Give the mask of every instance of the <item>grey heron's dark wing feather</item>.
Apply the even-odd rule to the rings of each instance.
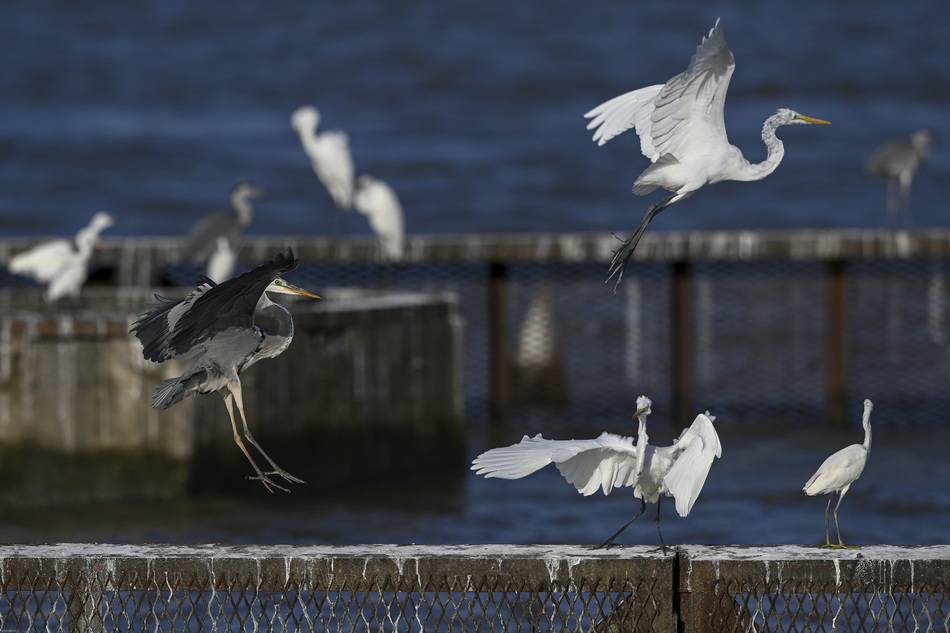
[[[146,359],[155,362],[161,362],[177,355],[170,347],[170,337],[176,323],[183,313],[205,292],[211,289],[215,284],[201,281],[192,292],[182,299],[176,300],[155,293],[157,303],[139,317],[130,328],[130,332],[138,338],[143,346],[143,354]]]
[[[214,334],[230,328],[253,329],[254,312],[258,301],[268,285],[278,277],[294,269],[297,264],[292,252],[277,255],[272,261],[261,265],[250,271],[207,290],[177,319],[171,331],[169,346],[174,355],[185,353],[196,345],[211,338]]]
[[[195,263],[201,263],[208,259],[214,250],[219,237],[226,237],[232,245],[236,243],[237,239],[240,234],[241,228],[238,218],[233,212],[221,211],[210,214],[202,219],[192,230],[187,239],[182,251],[183,260]]]

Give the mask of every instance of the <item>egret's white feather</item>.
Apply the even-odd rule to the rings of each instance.
[[[40,244],[11,258],[8,265],[10,272],[30,277],[39,282],[46,283],[52,280],[75,255],[77,250],[69,240],[60,239]]]
[[[394,190],[387,183],[363,174],[359,179],[353,202],[356,210],[367,217],[371,227],[378,239],[384,259],[391,261],[400,261],[404,253],[404,216],[402,207]]]
[[[674,457],[672,466],[663,479],[665,487],[674,498],[677,512],[682,517],[688,516],[704,485],[714,459],[721,457],[721,444],[709,413],[698,415],[690,427],[684,430],[675,445],[678,454]]]
[[[342,131],[327,131],[316,136],[312,148],[311,159],[315,170],[320,180],[326,187],[337,205],[348,210],[352,205],[352,200],[354,176],[354,166],[349,147],[348,136]]]
[[[599,105],[585,114],[585,118],[591,119],[587,126],[588,131],[594,129],[593,140],[600,146],[633,127],[640,139],[642,154],[654,162],[659,156],[654,147],[650,133],[651,117],[653,111],[655,98],[663,88],[663,84],[657,84],[625,93]]]

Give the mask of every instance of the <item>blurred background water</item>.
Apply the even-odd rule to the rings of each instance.
[[[358,168],[389,181],[401,197],[409,233],[628,230],[646,205],[628,189],[646,163],[632,134],[597,149],[581,115],[593,106],[627,90],[664,81],[683,69],[702,34],[721,16],[737,62],[725,113],[731,139],[753,160],[761,160],[760,122],[780,106],[834,121],[832,128],[785,128],[786,159],[766,182],[712,187],[655,221],[654,229],[873,227],[885,225],[884,186],[862,172],[865,158],[883,140],[929,126],[940,140],[950,138],[950,45],[946,40],[947,3],[721,3],[715,8],[702,3],[563,2],[355,2],[243,2],[19,3],[5,7],[0,44],[8,68],[0,76],[0,231],[5,236],[73,233],[96,208],[115,214],[117,235],[184,234],[198,215],[227,204],[227,193],[237,179],[251,179],[269,191],[249,232],[260,234],[365,234],[365,220],[335,212],[288,123],[292,109],[308,102],[321,108],[325,128],[346,130]],[[628,494],[582,499],[552,470],[518,482],[483,481],[461,471],[449,478],[378,482],[320,495],[283,498],[200,497],[174,502],[103,504],[67,509],[19,510],[0,519],[0,541],[60,540],[205,542],[597,542],[636,509]],[[666,506],[666,534],[670,542],[818,542],[824,500],[806,499],[798,489],[829,452],[859,439],[859,431],[827,430],[819,420],[740,426],[720,425],[724,450],[690,519],[681,521]],[[868,471],[843,504],[844,535],[858,542],[931,543],[945,541],[950,501],[945,429],[888,425],[901,411],[876,410],[876,434]],[[950,167],[945,147],[939,146],[914,186],[911,202],[913,226],[944,226]],[[521,435],[491,436],[478,416],[468,419],[468,455]],[[592,419],[555,432],[597,435],[602,429],[634,433],[628,419]],[[653,543],[654,532],[647,519],[626,538]],[[658,425],[657,441],[671,441],[674,429]]]

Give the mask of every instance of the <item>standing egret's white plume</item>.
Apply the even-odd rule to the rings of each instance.
[[[366,216],[379,242],[383,259],[390,261],[400,261],[404,253],[404,218],[403,211],[395,191],[386,183],[367,175],[361,175],[358,180],[354,200],[354,205],[357,211]]]
[[[774,132],[780,126],[792,124],[826,124],[830,122],[802,115],[790,109],[780,109],[765,121],[761,132],[768,154],[763,162],[754,164],[745,159],[739,149],[729,143],[724,122],[724,106],[727,89],[735,67],[734,57],[727,43],[718,19],[715,25],[697,48],[686,70],[661,85],[655,85],[625,93],[598,106],[584,115],[590,120],[587,128],[594,130],[593,140],[600,145],[631,128],[639,135],[641,152],[653,163],[635,180],[633,190],[636,195],[646,195],[660,187],[674,194],[649,207],[635,233],[614,252],[609,271],[608,281],[616,276],[615,288],[621,281],[625,267],[650,221],[665,208],[689,196],[705,185],[728,180],[751,181],[763,179],[774,171],[783,158],[785,148]]]
[[[316,132],[320,119],[319,110],[310,106],[303,106],[294,111],[291,118],[291,125],[296,132],[317,176],[327,189],[337,206],[343,209],[350,209],[352,204],[354,173],[353,161],[351,157],[347,135],[341,131],[328,131],[318,134]]]
[[[865,435],[863,444],[853,444],[842,449],[828,457],[809,480],[804,484],[803,491],[810,496],[838,493],[839,497],[834,512],[834,518],[838,539],[837,547],[847,547],[842,540],[838,518],[838,511],[844,496],[852,485],[861,475],[866,465],[871,443],[871,430],[870,417],[873,407],[872,401],[866,399],[864,403],[863,424]],[[830,541],[828,514],[833,497],[829,497],[825,512],[825,547],[835,547]]]
[[[88,225],[79,231],[74,240],[61,239],[42,243],[27,251],[19,254],[11,259],[8,266],[10,272],[30,277],[39,282],[47,284],[45,299],[50,303],[65,296],[78,297],[88,275],[88,263],[94,248],[102,231],[113,225],[113,218],[105,212],[97,212]]]
[[[553,462],[566,480],[586,497],[601,489],[606,496],[615,488],[632,487],[634,497],[642,501],[638,513],[600,546],[609,547],[620,534],[645,512],[646,503],[657,503],[656,525],[661,545],[665,548],[660,526],[660,503],[662,496],[674,497],[677,513],[682,517],[688,516],[704,484],[714,459],[721,456],[721,445],[713,423],[715,418],[707,412],[699,415],[671,446],[657,447],[650,445],[646,430],[646,418],[651,412],[652,403],[648,397],[640,396],[637,401],[638,437],[635,445],[633,438],[606,433],[589,440],[549,440],[537,435],[533,438],[526,436],[518,444],[486,451],[474,460],[471,469],[488,478],[517,479],[525,477]]]

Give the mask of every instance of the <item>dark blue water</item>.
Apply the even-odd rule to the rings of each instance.
[[[356,0],[349,2],[194,2],[153,0],[122,3],[21,2],[5,5],[0,35],[4,71],[0,78],[0,230],[7,235],[71,232],[98,208],[118,216],[117,234],[167,234],[184,232],[199,214],[224,204],[229,187],[240,178],[255,180],[270,191],[252,230],[261,233],[365,232],[360,217],[336,218],[288,123],[290,112],[301,103],[317,104],[328,127],[347,130],[358,169],[392,182],[402,199],[410,232],[623,229],[638,218],[645,202],[628,194],[631,182],[646,164],[634,136],[622,137],[599,149],[590,141],[581,115],[592,106],[629,89],[663,81],[684,69],[700,37],[720,15],[738,62],[725,112],[731,139],[754,160],[761,160],[760,122],[781,105],[834,121],[831,128],[794,127],[784,130],[787,152],[784,164],[766,182],[714,186],[658,220],[656,228],[876,226],[885,222],[883,187],[861,173],[864,158],[883,139],[925,126],[950,139],[950,43],[946,37],[950,6],[944,2],[896,3],[664,3],[547,1],[411,2]],[[942,203],[950,192],[950,158],[940,146],[913,191],[914,225],[944,225]]]

